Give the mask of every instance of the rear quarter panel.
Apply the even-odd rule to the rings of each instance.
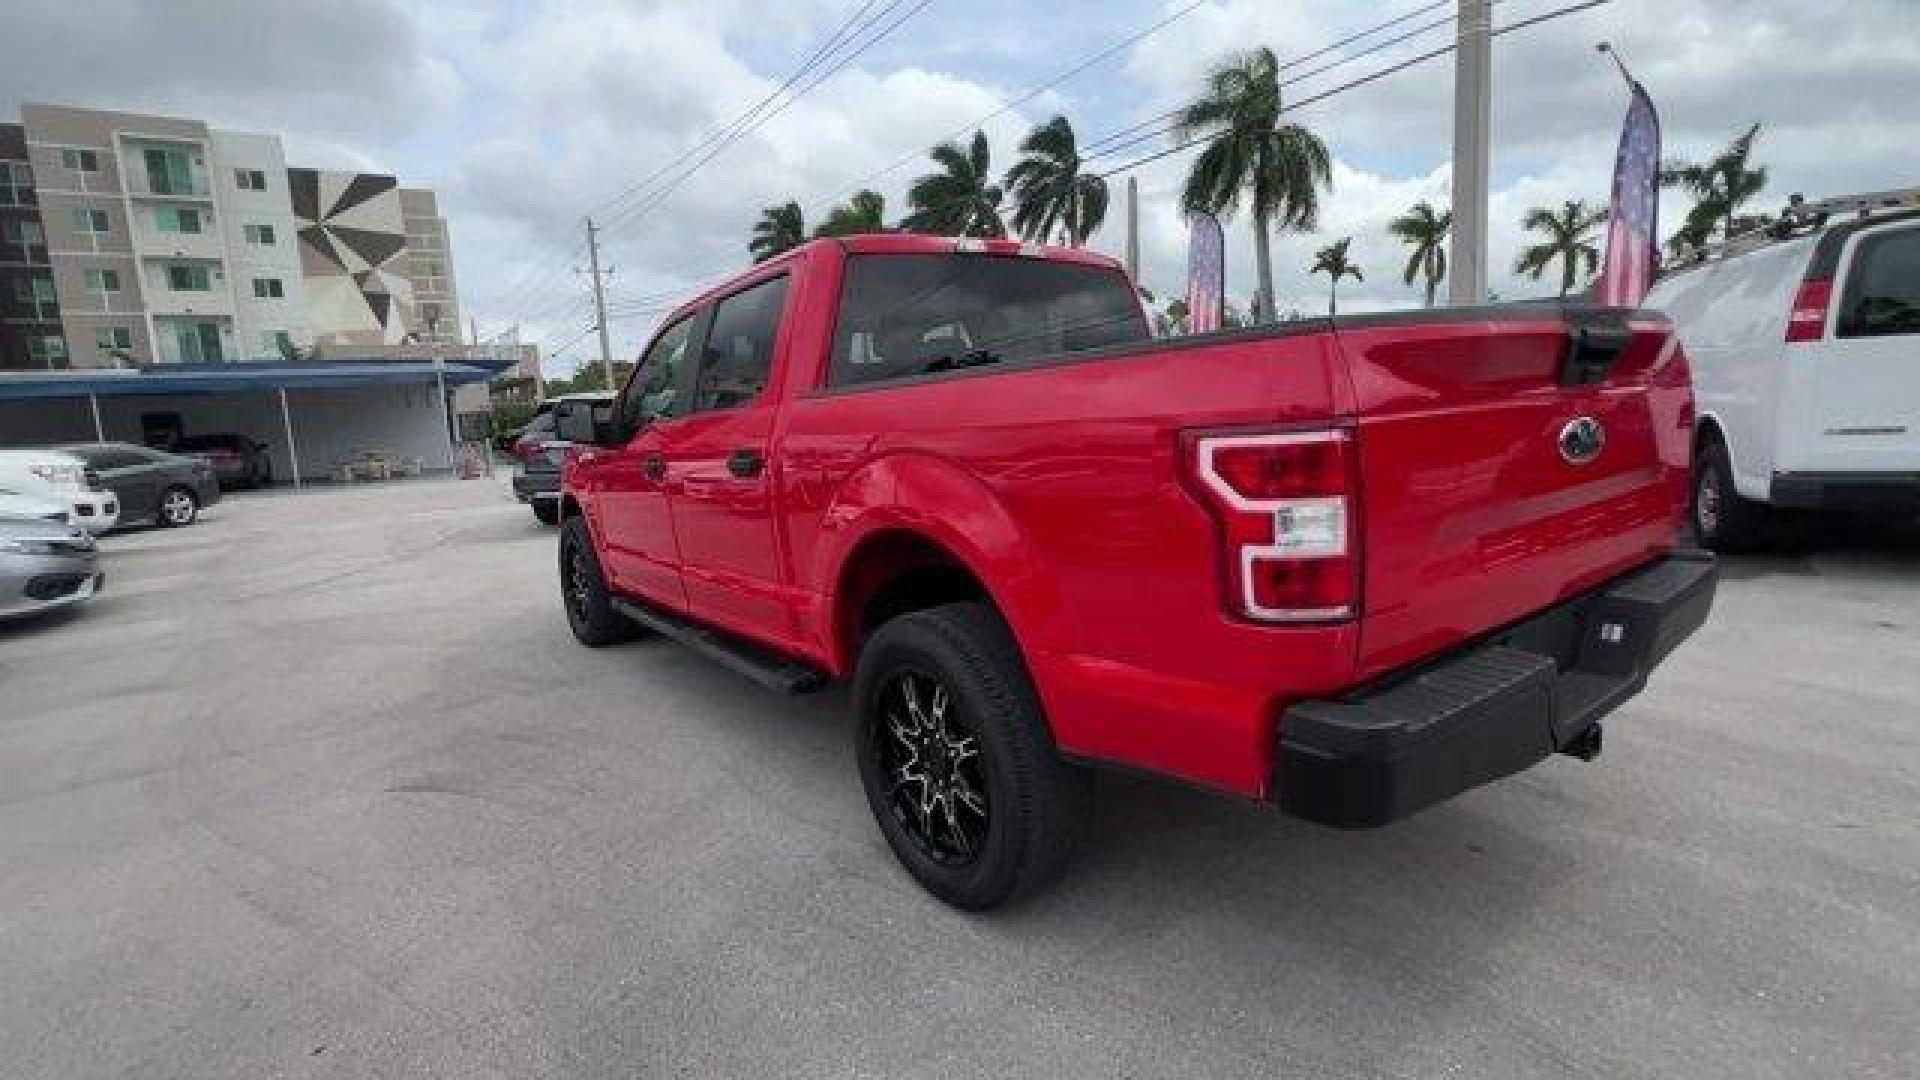
[[[1177,434],[1184,428],[1328,422],[1339,410],[1345,383],[1336,383],[1331,334],[1306,333],[1170,348],[1051,365],[960,373],[883,386],[802,393],[785,409],[780,499],[794,576],[813,591],[815,648],[842,670],[853,658],[833,655],[833,570],[864,535],[908,521],[948,543],[990,588],[1020,641],[1063,751],[1157,770],[1246,794],[1263,794],[1270,765],[1275,694],[1330,692],[1348,678],[1354,645],[1352,628],[1279,628],[1250,625],[1224,615],[1215,525],[1182,483]]]

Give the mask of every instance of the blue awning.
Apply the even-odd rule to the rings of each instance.
[[[434,384],[443,376],[449,386],[485,381],[501,368],[491,357],[475,356],[446,361],[441,368],[430,362],[368,360],[244,362],[208,364],[165,364],[130,370],[111,369],[31,372],[0,371],[0,400],[94,396],[103,397],[261,393],[283,390]]]

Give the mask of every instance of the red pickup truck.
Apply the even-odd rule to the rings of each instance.
[[[1682,547],[1694,412],[1686,360],[1668,322],[1656,313],[1565,305],[1517,305],[1347,317],[1156,341],[1125,273],[1103,256],[1009,242],[878,234],[813,242],[737,276],[669,317],[612,405],[563,404],[558,431],[577,445],[564,470],[559,566],[567,618],[578,639],[598,648],[645,630],[667,634],[780,690],[799,693],[850,677],[859,775],[885,840],[923,886],[958,907],[989,908],[1038,885],[1064,862],[1089,813],[1089,764],[1133,767],[1246,797],[1334,827],[1377,826],[1561,752],[1590,759],[1601,747],[1599,719],[1642,688],[1651,668],[1707,618],[1717,578],[1710,556]]]

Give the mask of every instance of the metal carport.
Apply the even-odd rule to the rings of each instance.
[[[310,422],[329,428],[306,436],[308,464],[317,453],[338,453],[336,431],[358,425],[380,437],[401,437],[413,449],[430,446],[452,467],[455,441],[448,404],[449,387],[487,380],[499,366],[491,357],[463,357],[456,361],[344,360],[163,365],[134,369],[26,372],[0,371],[0,446],[113,439],[140,441],[128,419],[137,407],[163,403],[206,418],[202,426],[246,425],[250,436],[273,447],[277,474],[292,476],[296,487],[317,472],[303,468],[302,438],[296,437],[303,395],[311,405]],[[63,398],[85,409],[64,417],[52,405]],[[386,418],[384,426],[366,428],[373,418]],[[270,421],[275,439],[259,434]]]

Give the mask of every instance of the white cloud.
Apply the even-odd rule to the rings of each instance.
[[[631,201],[601,205],[764,95],[856,7],[847,0],[532,0],[339,0],[323,5],[264,5],[237,0],[157,7],[134,0],[16,0],[0,50],[0,109],[31,99],[202,116],[221,125],[282,132],[296,161],[386,169],[439,188],[451,221],[463,301],[487,328],[517,320],[556,343],[584,328],[580,215],[605,217],[617,299],[688,287],[744,265],[747,231],[762,205],[797,197],[814,221],[858,180],[908,154],[910,163],[873,180],[894,213],[927,145],[1104,46],[1183,7],[1184,0],[1051,7],[1010,0],[933,4],[866,56],[724,152],[643,217]],[[1840,7],[1787,0],[1619,0],[1498,40],[1490,249],[1493,288],[1509,298],[1551,290],[1510,274],[1526,207],[1604,197],[1626,95],[1594,41],[1613,40],[1661,105],[1669,153],[1700,156],[1755,120],[1767,123],[1758,157],[1773,170],[1765,206],[1798,189],[1815,196],[1909,183],[1920,121],[1910,106],[1920,29],[1911,0],[1856,0]],[[1405,251],[1385,235],[1385,221],[1421,197],[1446,203],[1452,102],[1449,61],[1442,59],[1300,110],[1336,155],[1335,184],[1316,235],[1276,237],[1274,252],[1282,305],[1324,311],[1326,280],[1305,274],[1313,249],[1348,234],[1366,282],[1341,284],[1343,308],[1417,304],[1419,291],[1399,282]],[[1335,0],[1212,0],[1107,62],[987,125],[999,170],[1028,125],[1060,109],[1088,139],[1191,98],[1208,66],[1230,50],[1265,42],[1286,61],[1416,5]],[[1184,270],[1185,230],[1175,207],[1184,154],[1139,169],[1145,283],[1162,293],[1176,289]],[[1293,101],[1446,40],[1438,31],[1286,88]],[[1252,242],[1244,216],[1228,223],[1231,294],[1242,303],[1252,288]],[[622,356],[637,350],[651,320],[622,317],[614,337]],[[1119,252],[1123,179],[1116,176],[1113,211],[1095,246]],[[1494,8],[1497,25],[1550,9],[1547,2],[1515,0]],[[1686,202],[1669,194],[1662,213],[1673,224]],[[1337,56],[1288,69],[1295,77]]]

